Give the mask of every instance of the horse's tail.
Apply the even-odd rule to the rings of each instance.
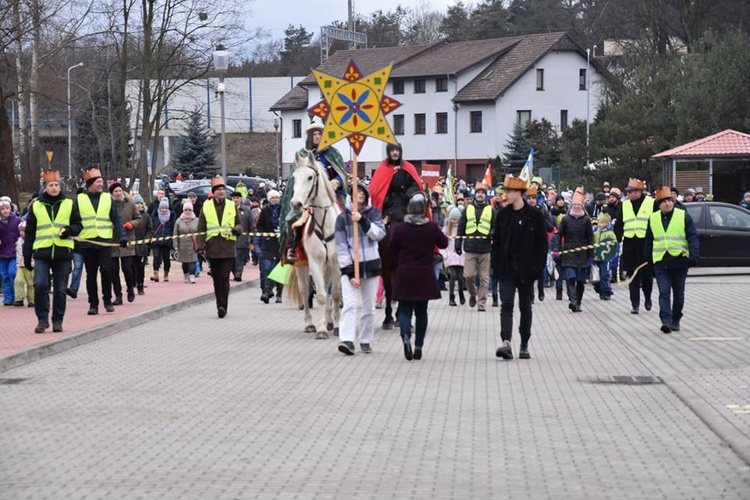
[[[296,266],[292,266],[289,278],[289,282],[284,286],[284,293],[286,297],[287,301],[292,301],[295,306],[299,307],[304,305],[304,303],[299,285]]]

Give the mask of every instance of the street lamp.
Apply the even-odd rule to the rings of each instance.
[[[275,131],[276,147],[276,154],[277,174],[277,178],[280,180],[282,176],[281,164],[280,163],[279,140],[278,132],[280,125],[280,121],[278,117],[275,117],[273,123]]]
[[[587,108],[586,131],[586,167],[588,170],[590,163],[590,61],[592,49],[586,49],[587,57],[587,67],[586,71],[585,82],[587,94]],[[595,53],[596,45],[594,45],[593,50]]]
[[[228,59],[229,55],[226,50],[220,49],[213,52],[213,64],[215,71],[219,72],[220,80],[217,90],[220,95],[221,131],[221,172],[222,178],[226,179],[226,148],[225,125],[225,88],[224,77],[229,67]]]
[[[67,97],[68,131],[68,177],[72,179],[72,127],[71,104],[70,75],[72,69],[84,66],[84,62],[81,62],[68,68],[67,73]]]

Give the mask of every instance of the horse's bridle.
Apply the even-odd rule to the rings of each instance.
[[[303,211],[306,211],[310,209],[324,209],[323,220],[320,224],[315,220],[315,217],[311,218],[314,225],[313,230],[321,241],[328,242],[332,241],[334,238],[334,234],[327,236],[322,232],[325,225],[326,218],[328,214],[328,209],[332,207],[334,203],[333,200],[328,206],[320,206],[311,204],[310,200],[314,199],[318,195],[319,185],[319,176],[322,175],[318,168],[310,165],[302,165],[315,171],[315,176],[314,183],[310,190],[303,206]]]

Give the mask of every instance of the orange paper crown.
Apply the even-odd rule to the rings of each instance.
[[[646,188],[646,184],[645,182],[635,178],[630,178],[628,182],[628,184],[625,190],[628,191],[638,190],[642,190]]]
[[[213,191],[214,188],[222,186],[226,186],[223,178],[219,174],[211,179],[211,190]]]
[[[583,203],[585,199],[584,194],[577,189],[573,195],[572,197],[572,201],[577,201]]]
[[[60,182],[61,178],[59,171],[45,170],[43,171],[42,180],[44,184],[51,182]]]
[[[658,201],[665,199],[670,199],[672,198],[672,194],[671,189],[669,186],[663,186],[659,188],[658,188],[655,193],[655,199]]]
[[[526,191],[527,196],[536,196],[538,192],[538,185],[536,184],[532,184]]]
[[[527,189],[526,181],[514,176],[511,174],[507,174],[505,177],[503,185],[504,185],[505,190],[513,190],[526,191]]]
[[[87,181],[101,177],[102,177],[100,170],[97,168],[91,168],[83,171],[83,177],[84,181]]]

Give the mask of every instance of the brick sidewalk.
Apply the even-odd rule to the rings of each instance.
[[[147,277],[153,274],[149,265],[146,269],[146,293],[142,296],[137,295],[134,302],[128,303],[123,296],[124,304],[116,307],[113,313],[106,312],[101,301],[101,285],[99,286],[100,300],[99,315],[87,316],[88,307],[85,280],[87,275],[84,270],[77,299],[68,298],[62,333],[53,333],[50,325],[45,334],[34,334],[34,328],[38,324],[33,308],[23,307],[0,307],[0,359],[36,346],[72,336],[91,329],[116,323],[126,318],[148,311],[179,303],[205,294],[213,292],[212,279],[204,271],[196,280],[195,284],[184,284],[179,262],[173,262],[169,282],[150,282]],[[243,271],[243,283],[257,279],[259,275],[259,267],[248,264]],[[242,283],[231,281],[234,286]],[[124,278],[121,279],[124,287]]]
[[[657,310],[630,316],[626,290],[618,288],[612,302],[598,301],[588,288],[581,315],[570,313],[565,302],[549,300],[536,305],[530,360],[499,361],[493,355],[499,341],[499,311],[447,306],[447,297],[431,303],[424,360],[405,362],[397,332],[377,331],[372,355],[344,356],[336,351],[337,340],[317,341],[303,331],[302,313],[289,304],[261,304],[257,289],[230,294],[230,315],[218,322],[213,304],[205,303],[2,374],[0,398],[0,498],[161,498],[253,498],[638,499],[748,499],[750,468],[742,447],[750,431],[750,414],[744,412],[749,394],[750,336],[736,298],[750,294],[747,277],[703,277],[688,280],[686,315],[681,333],[661,335]]]

